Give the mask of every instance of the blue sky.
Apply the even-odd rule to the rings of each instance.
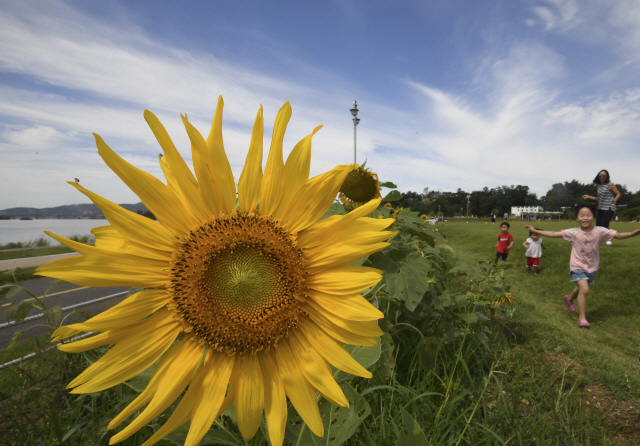
[[[131,163],[161,177],[156,155],[161,152],[143,118],[142,111],[149,108],[163,122],[181,153],[190,160],[190,146],[178,113],[184,112],[202,133],[207,133],[219,94],[225,99],[223,131],[225,145],[236,176],[240,176],[256,111],[263,103],[265,116],[265,148],[269,147],[272,123],[280,106],[288,99],[294,111],[285,139],[285,152],[320,123],[325,127],[314,136],[312,175],[353,161],[353,125],[349,111],[355,98],[359,104],[358,159],[379,174],[381,181],[394,181],[402,191],[430,189],[455,190],[525,184],[541,196],[556,182],[573,180],[589,182],[602,167],[610,170],[613,181],[637,192],[640,186],[636,168],[640,163],[640,2],[603,0],[387,1],[160,1],[105,1],[0,1],[0,189],[0,209],[18,206],[47,207],[88,201],[64,181],[78,177],[86,187],[120,204],[140,201],[106,167],[97,154],[91,133],[95,132]]]

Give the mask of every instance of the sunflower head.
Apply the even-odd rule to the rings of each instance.
[[[192,173],[156,116],[146,110],[144,116],[165,153],[159,159],[166,183],[125,162],[96,134],[98,153],[156,217],[156,222],[120,207],[74,182],[69,183],[92,200],[103,212],[110,225],[92,229],[97,241],[93,247],[47,233],[81,255],[44,264],[36,273],[86,286],[127,286],[145,288],[114,307],[84,322],[58,328],[54,333],[55,342],[82,332],[96,332],[96,336],[59,346],[62,351],[80,352],[107,345],[114,347],[69,384],[73,393],[94,393],[122,383],[156,364],[147,388],[107,426],[112,430],[138,412],[139,416],[111,438],[111,445],[124,440],[165,411],[179,397],[175,411],[143,446],[155,444],[172,431],[191,420],[185,445],[197,445],[217,417],[234,401],[239,431],[248,440],[258,431],[265,413],[270,443],[279,446],[283,442],[287,416],[287,397],[314,434],[322,436],[325,430],[317,404],[318,393],[335,405],[348,406],[349,402],[334,378],[330,366],[364,378],[372,375],[347,353],[343,344],[374,346],[382,333],[376,321],[384,315],[358,293],[376,284],[382,278],[380,270],[351,264],[387,246],[394,233],[387,230],[394,220],[365,217],[379,207],[377,176],[354,165],[340,166],[310,179],[311,139],[317,128],[294,147],[285,162],[282,155],[284,133],[292,111],[287,102],[277,114],[268,159],[263,173],[263,107],[257,113],[245,165],[236,185],[222,140],[222,101],[220,97],[207,139],[183,116],[183,123],[190,139],[194,166]],[[369,193],[356,198],[365,204],[345,215],[320,220],[344,184],[351,175],[368,180]]]
[[[380,187],[377,174],[361,167],[357,167],[348,174],[340,189],[340,200],[346,205],[354,208],[370,201],[381,197]]]

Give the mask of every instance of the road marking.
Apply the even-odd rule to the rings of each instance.
[[[71,292],[86,289],[91,287],[79,287],[72,289],[68,290],[49,294],[46,295],[46,297],[49,297],[67,293]],[[14,303],[15,302],[12,302],[1,305],[0,307],[5,307],[10,305]],[[26,302],[34,300],[34,298],[29,298],[29,299],[22,300]],[[42,298],[45,297],[44,295],[42,296],[38,296],[38,298]]]

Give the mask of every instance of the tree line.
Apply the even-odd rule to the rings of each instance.
[[[485,187],[481,190],[468,192],[459,188],[454,192],[443,192],[430,190],[426,188],[420,193],[411,191],[402,193],[402,199],[397,202],[398,206],[405,207],[422,214],[446,216],[466,215],[468,201],[470,214],[482,217],[489,216],[494,213],[500,216],[505,213],[511,213],[511,206],[540,206],[547,211],[563,211],[566,218],[573,218],[573,209],[576,205],[591,200],[583,200],[582,195],[596,195],[594,183],[581,183],[575,179],[569,182],[553,184],[544,196],[539,197],[525,185],[509,186],[505,185],[492,188]],[[618,203],[619,207],[616,213],[624,221],[640,219],[640,190],[634,193],[630,192],[625,185],[615,184],[622,195]]]

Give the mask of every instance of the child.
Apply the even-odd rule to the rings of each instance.
[[[599,265],[599,247],[614,238],[623,239],[639,235],[640,229],[625,233],[617,233],[617,231],[593,225],[595,218],[595,212],[589,205],[581,204],[576,207],[577,221],[580,227],[555,232],[538,230],[530,226],[525,226],[530,232],[547,237],[557,238],[561,237],[572,243],[572,248],[570,260],[570,266],[571,282],[577,282],[577,286],[570,295],[564,295],[564,303],[571,312],[575,312],[575,306],[573,302],[577,299],[579,313],[578,328],[589,328],[590,324],[586,319],[586,299],[589,292],[589,285],[594,283],[594,277]]]
[[[542,249],[547,249],[542,240],[537,233],[535,234],[530,231],[530,237],[522,244],[527,249],[525,254],[527,259],[526,263],[526,267],[527,271],[531,271],[532,265],[533,267],[534,274],[537,274],[537,270],[539,265],[539,259],[542,253]]]
[[[498,242],[496,246],[497,251],[495,259],[493,264],[493,268],[495,268],[500,257],[502,257],[502,261],[506,261],[509,252],[514,242],[513,236],[508,232],[510,227],[509,223],[503,222],[500,227],[502,232],[498,236]]]

